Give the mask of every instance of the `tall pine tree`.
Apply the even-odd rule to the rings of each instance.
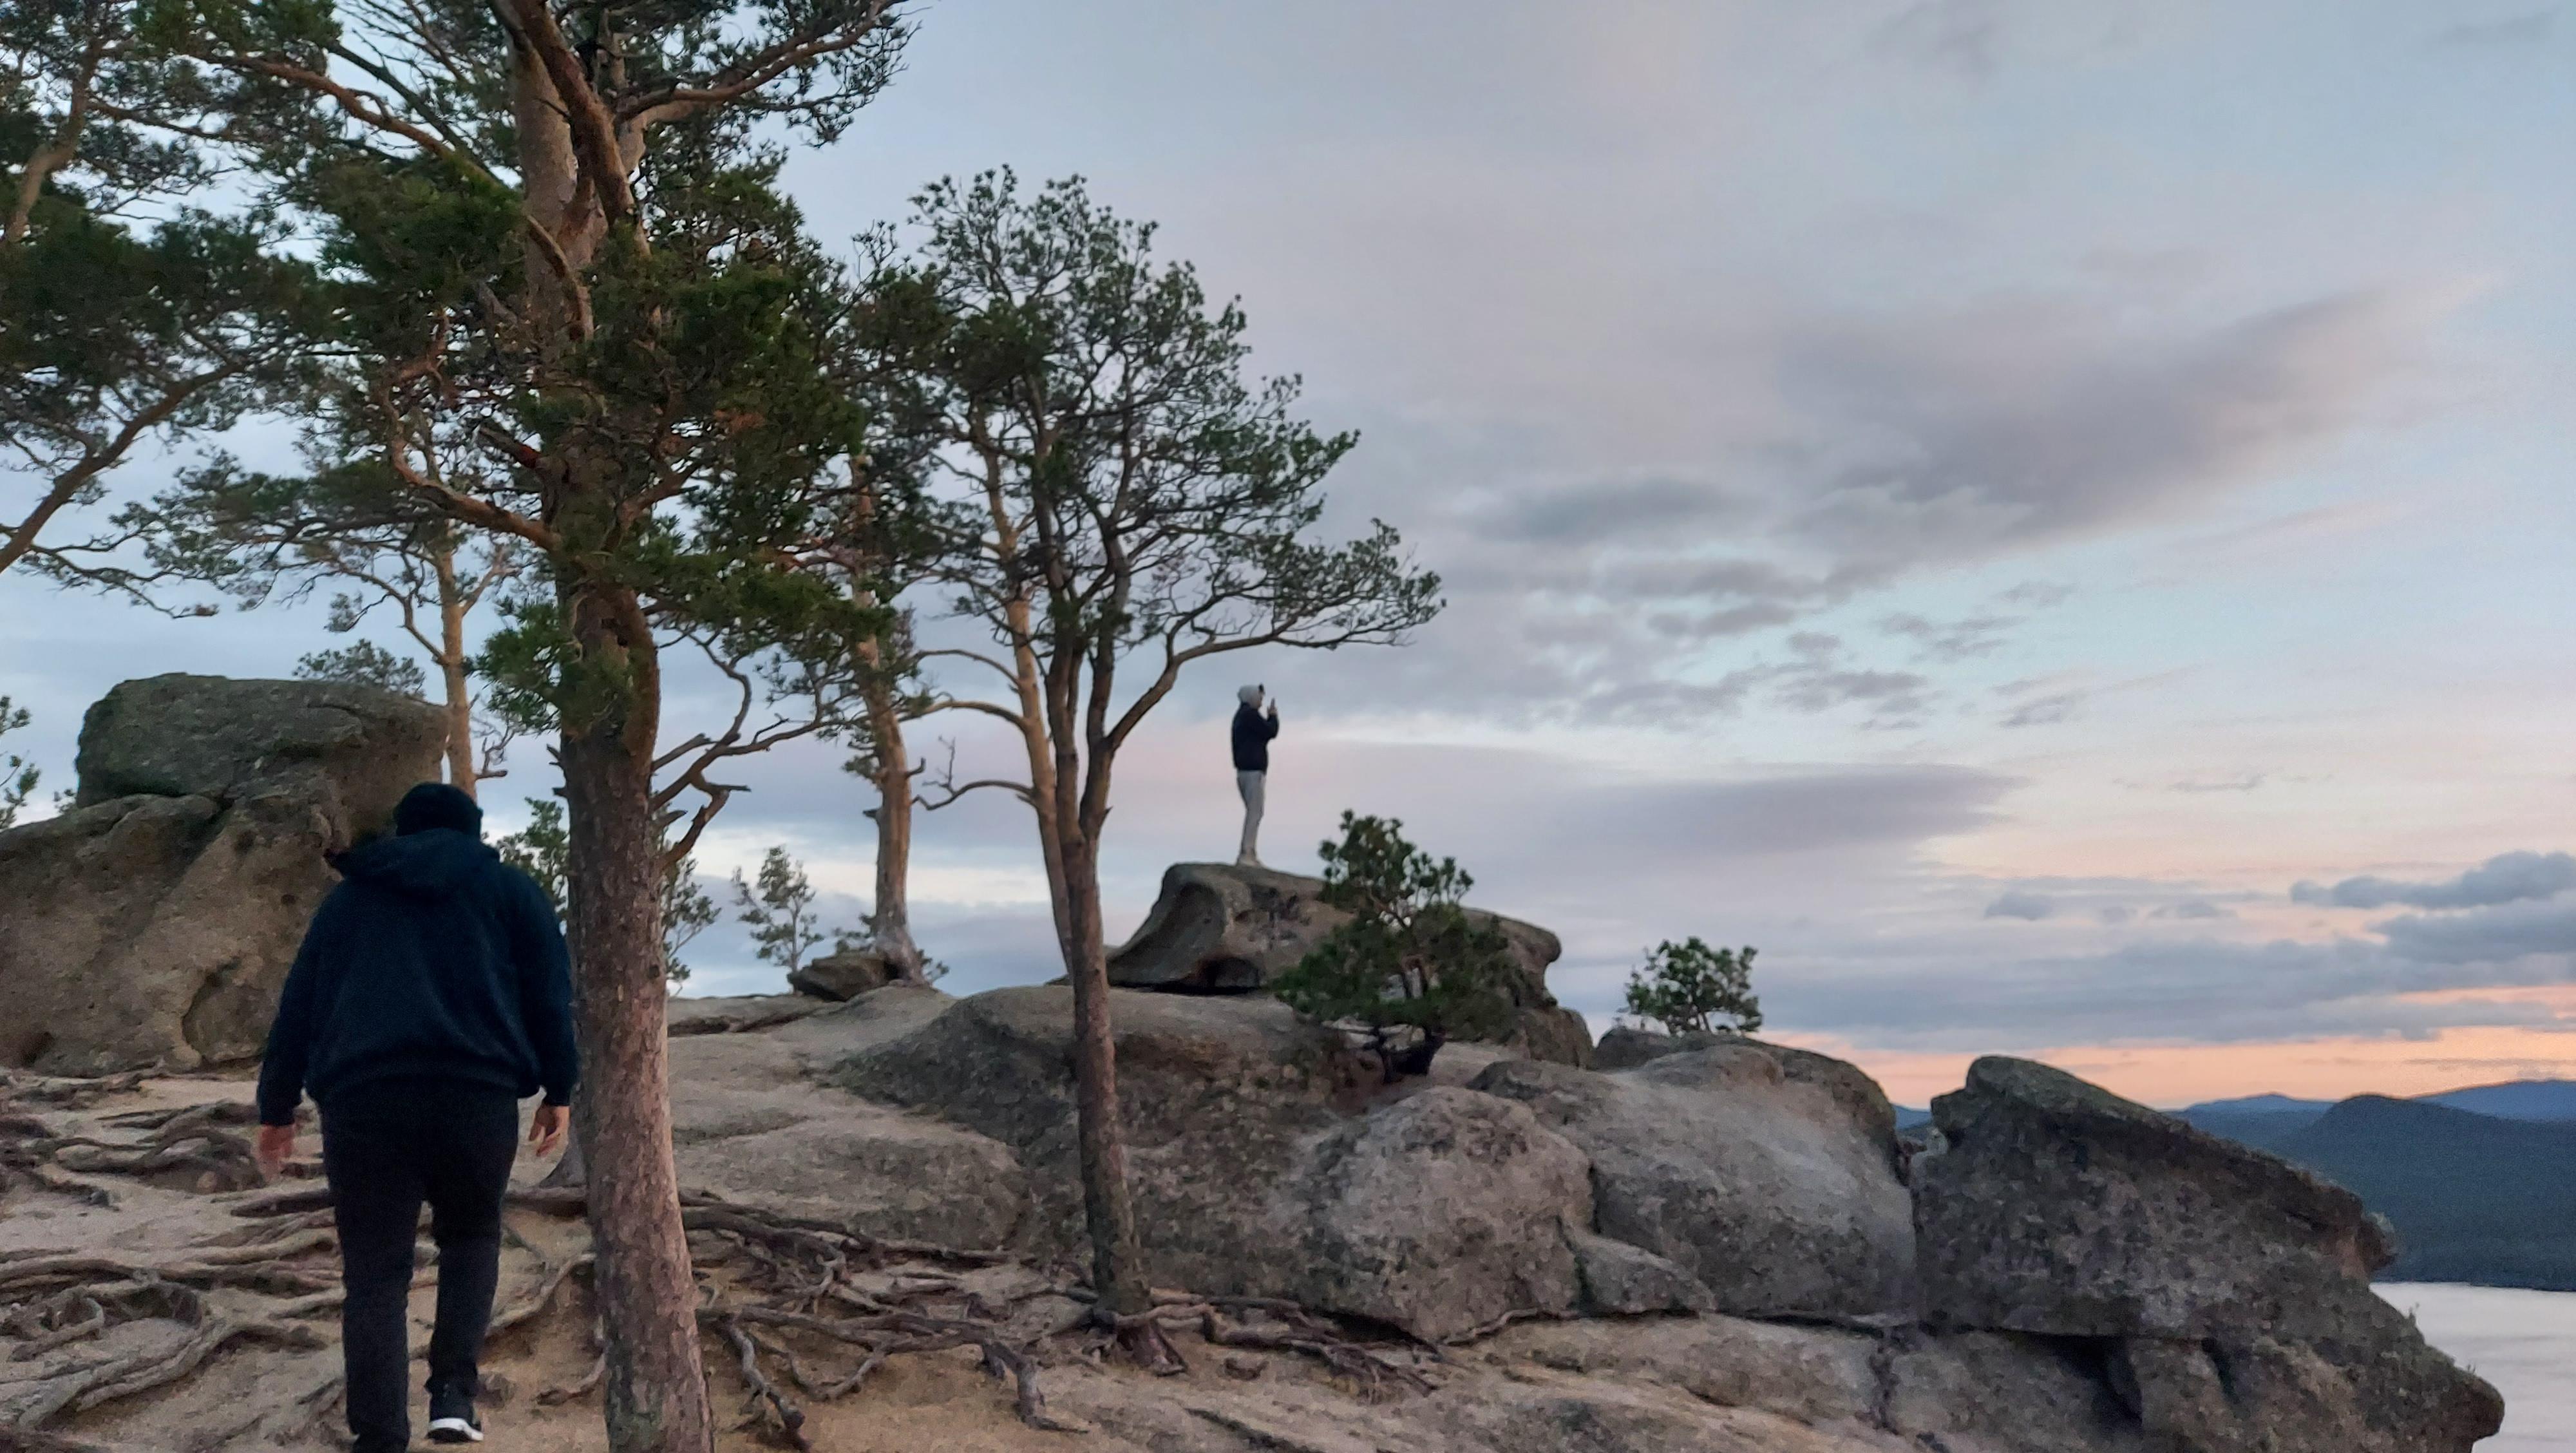
[[[777,186],[776,136],[833,137],[888,79],[902,39],[885,0],[737,0],[682,6],[527,0],[415,0],[398,7],[297,0],[156,0],[154,32],[276,99],[257,113],[284,204],[313,223],[337,308],[327,429],[451,520],[524,548],[542,592],[520,601],[481,659],[498,708],[555,733],[567,807],[567,882],[585,1082],[577,1103],[608,1348],[604,1403],[612,1449],[704,1451],[713,1442],[669,1132],[663,1009],[662,884],[730,794],[721,764],[823,724],[757,703],[755,660],[784,640],[873,634],[884,615],[778,560],[783,545],[806,537],[817,482],[841,478],[862,431],[858,407],[821,364],[843,312],[836,275]],[[738,711],[675,743],[663,724],[665,651],[697,647],[743,690]],[[491,466],[469,475],[442,466],[467,457]]]

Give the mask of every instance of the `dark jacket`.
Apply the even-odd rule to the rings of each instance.
[[[262,1124],[289,1124],[305,1091],[319,1102],[357,1083],[398,1077],[461,1080],[509,1088],[521,1098],[543,1089],[548,1104],[567,1104],[578,1073],[566,946],[552,906],[533,878],[501,862],[495,850],[465,832],[438,828],[365,844],[339,863],[344,878],[317,910],[288,976],[267,1045],[257,1094]]]
[[[1232,721],[1232,756],[1236,771],[1266,771],[1268,767],[1268,744],[1280,731],[1275,707],[1266,716],[1248,703],[1242,703]]]

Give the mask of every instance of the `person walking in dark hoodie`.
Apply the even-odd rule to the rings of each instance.
[[[440,1443],[480,1442],[478,1361],[497,1286],[502,1207],[515,1154],[520,1099],[543,1091],[528,1134],[539,1156],[560,1148],[577,1073],[567,950],[546,892],[481,841],[481,810],[457,787],[425,782],[401,799],[392,837],[361,845],[338,862],[344,878],[318,908],[285,984],[260,1073],[258,1159],[272,1176],[293,1152],[297,1106],[308,1091],[321,1109],[324,1171],[333,1196],[346,1292],[342,1315],[346,1410],[357,1453],[392,1453],[409,1447],[407,1305],[419,1209],[430,1205],[439,1269],[435,1327],[429,1348],[429,1438]]]

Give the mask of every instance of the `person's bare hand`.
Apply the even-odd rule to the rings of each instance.
[[[549,1104],[540,1106],[532,1115],[528,1135],[528,1142],[533,1148],[535,1155],[541,1158],[552,1155],[561,1148],[568,1127],[569,1107]]]
[[[263,1125],[258,1128],[255,1139],[254,1158],[264,1180],[273,1181],[279,1177],[285,1164],[294,1154],[296,1130],[293,1125]]]

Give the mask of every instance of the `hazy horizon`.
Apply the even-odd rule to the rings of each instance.
[[[1402,650],[1262,654],[1192,673],[1122,761],[1104,876],[1113,937],[1141,920],[1165,863],[1229,855],[1237,812],[1222,732],[1238,684],[1264,680],[1283,699],[1265,856],[1302,869],[1343,808],[1390,815],[1477,875],[1477,901],[1561,933],[1555,992],[1605,1028],[1629,966],[1664,937],[1753,945],[1771,1035],[1854,1058],[1911,1105],[1952,1086],[1977,1052],[2033,1055],[2158,1105],[2271,1092],[2326,1099],[2576,1075],[2576,580],[2575,397],[2576,22],[2549,5],[1881,0],[1877,3],[1222,7],[1143,0],[1080,7],[992,0],[924,8],[903,75],[838,145],[794,157],[789,182],[823,238],[900,218],[921,182],[1008,163],[1028,182],[1073,172],[1249,312],[1257,369],[1304,376],[1306,416],[1363,438],[1334,479],[1331,530],[1385,517],[1447,582],[1448,611]],[[13,577],[0,582],[0,689],[37,715],[23,745],[66,788],[80,711],[117,680],[177,669],[274,676],[328,644],[321,603],[176,622]],[[1054,976],[1043,881],[1020,808],[978,798],[919,825],[916,932],[960,991]],[[871,881],[867,789],[815,746],[756,763],[699,857],[717,878],[786,842],[855,924]],[[777,987],[730,927],[695,945],[693,994]],[[487,796],[502,831],[544,787],[542,747],[523,743]],[[290,432],[272,423],[230,441],[256,463],[291,460]],[[124,496],[166,483],[167,461],[120,473]],[[969,732],[961,766],[1009,755]]]

